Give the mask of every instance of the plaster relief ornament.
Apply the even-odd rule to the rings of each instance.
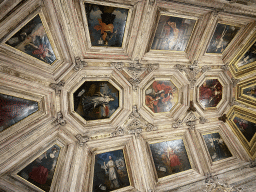
[[[146,89],[145,94],[145,103],[148,108],[155,113],[165,112],[169,112],[178,101],[178,94],[177,87],[170,81],[166,81],[155,81]]]
[[[118,47],[122,47],[123,38],[125,30],[128,15],[129,9],[120,8],[108,6],[85,3],[85,8],[86,14],[89,30],[91,42],[92,46],[103,46]]]
[[[52,64],[56,59],[56,57],[52,48],[52,46],[48,37],[45,30],[39,14],[38,14],[7,41],[6,44],[23,52],[48,64]]]
[[[217,27],[216,28],[214,33],[207,50],[206,52],[209,53],[222,53],[235,36],[240,28],[235,26],[227,25],[218,23]]]
[[[0,132],[17,123],[23,119],[36,112],[37,110],[38,112],[38,104],[36,101],[32,101],[20,98],[7,95],[3,94],[0,94]]]
[[[151,48],[151,49],[156,50],[164,50],[181,51],[185,51],[187,45],[196,22],[196,20],[189,19],[170,16],[165,15],[161,15],[158,24],[154,38]]]
[[[150,147],[152,154],[155,167],[158,177],[159,178],[165,177],[170,175],[184,171],[191,169],[191,167],[184,143],[182,139],[178,139],[180,140],[165,141],[165,142],[150,144]]]
[[[36,159],[24,168],[18,173],[18,175],[27,181],[47,192],[49,192],[54,175],[54,174],[58,159],[61,148],[59,146],[55,144]]]
[[[106,81],[86,81],[81,85],[73,95],[74,101],[74,111],[84,118],[86,120],[92,120],[109,118],[117,109],[119,106],[119,92],[113,85]]]
[[[219,133],[213,133],[209,134],[203,135],[203,137],[207,147],[209,153],[212,161],[214,162],[231,157],[232,157],[232,155],[225,143],[221,137]]]
[[[111,151],[95,155],[94,175],[93,184],[93,190],[94,192],[103,191],[110,191],[120,189],[127,186],[130,186],[129,176],[127,170],[126,166],[126,162],[123,150],[119,150]]]
[[[222,93],[223,87],[219,81],[218,79],[206,79],[203,83],[199,88],[199,101],[204,108],[209,108],[216,107],[221,100],[222,98]]]

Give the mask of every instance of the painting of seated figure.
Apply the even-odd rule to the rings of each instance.
[[[256,124],[253,122],[251,122],[243,118],[237,117],[236,116],[233,120],[237,127],[249,143],[254,136],[256,132]]]
[[[182,139],[178,139],[178,140],[167,141],[158,143],[150,144],[150,148],[151,150],[154,163],[158,178],[160,178],[191,169],[191,167],[190,163],[184,143]]]
[[[196,22],[196,20],[184,18],[169,16],[165,15],[161,15],[158,24],[154,38],[151,48],[151,49],[156,50],[162,50],[181,51],[185,51],[186,47],[188,43],[193,30]]]

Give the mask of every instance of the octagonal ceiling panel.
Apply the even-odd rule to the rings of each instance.
[[[222,53],[235,36],[240,28],[235,26],[218,23],[216,27],[215,31],[207,49],[206,53]]]
[[[195,105],[196,108],[201,115],[206,116],[212,117],[216,116],[220,116],[227,106],[229,102],[230,97],[231,81],[230,77],[225,74],[222,70],[212,70],[205,73],[197,80],[195,88],[196,89],[194,93]]]
[[[38,104],[36,101],[32,101],[20,98],[7,95],[3,94],[0,94],[0,132],[4,130],[18,122],[32,114],[38,111]]]
[[[119,106],[119,92],[113,85],[106,81],[86,81],[75,91],[73,95],[74,97],[74,109],[76,113],[77,113],[86,120],[92,120],[109,118],[117,109]]]
[[[170,112],[174,105],[176,105],[178,101],[178,91],[176,86],[170,81],[154,81],[145,91],[145,103],[147,107],[155,113],[168,112]]]
[[[202,106],[206,109],[217,107],[222,98],[222,91],[223,87],[219,81],[218,79],[206,79],[203,83],[199,88],[199,101]]]
[[[236,88],[236,97],[237,101],[241,102],[246,105],[250,105],[251,107],[256,108],[256,79],[255,77],[251,77],[253,78],[246,79],[243,81],[238,83],[237,87]]]
[[[235,106],[229,111],[228,116],[228,122],[230,126],[231,126],[233,131],[236,135],[249,155],[251,156],[249,157],[255,158],[256,152],[255,154],[256,132],[256,115],[253,111],[241,108],[242,107]]]

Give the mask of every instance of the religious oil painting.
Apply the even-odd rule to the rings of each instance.
[[[250,87],[248,87],[244,89],[243,90],[243,94],[247,95],[256,99],[256,85]]]
[[[161,15],[158,24],[154,38],[151,48],[151,49],[156,50],[164,50],[181,51],[185,51],[186,47],[188,43],[196,22],[196,20],[189,19],[176,17]]]
[[[119,189],[125,187],[130,186],[129,176],[127,170],[125,157],[123,151],[124,150],[114,150],[116,151],[107,152],[95,155],[94,177],[93,184],[93,192],[110,191]]]
[[[242,118],[240,118],[236,116],[233,120],[237,127],[249,143],[254,136],[256,132],[256,124],[247,120],[246,120]]]
[[[239,61],[237,64],[238,67],[241,67],[254,62],[256,61],[256,41],[251,47],[243,56]]]
[[[28,100],[3,94],[0,94],[0,132],[4,130],[18,122],[32,114],[38,111],[38,103],[35,101]]]
[[[40,17],[38,13],[30,22],[29,22],[24,26],[5,43],[23,52],[48,64],[52,64],[56,59],[52,46],[48,37],[45,30]]]
[[[223,88],[221,84],[218,79],[206,79],[203,84],[199,87],[199,101],[205,108],[216,107],[221,100],[222,98],[222,92]]]
[[[145,94],[145,102],[146,106],[150,108],[154,113],[167,112],[169,112],[178,101],[178,91],[175,85],[170,81],[166,80],[167,81],[155,81],[146,89]]]
[[[213,162],[214,162],[231,157],[232,157],[232,155],[225,143],[221,137],[219,133],[213,133],[209,134],[203,135],[204,140],[206,144],[208,150],[211,158]]]
[[[92,46],[103,46],[118,47],[122,47],[122,44],[126,25],[129,9],[100,5],[85,3],[85,8],[86,14],[89,30],[91,42]]]
[[[182,139],[177,140],[169,141],[158,143],[150,144],[150,148],[152,153],[154,164],[157,172],[158,178],[161,178],[167,176],[187,170],[191,169],[190,161],[189,160],[185,147],[184,143]]]
[[[84,118],[86,120],[92,120],[109,118],[117,109],[119,106],[119,92],[113,85],[106,81],[87,81],[83,83],[73,95],[74,97],[74,111]]]
[[[38,187],[43,190],[47,192],[49,192],[52,182],[59,155],[61,148],[57,145],[55,144],[36,159],[24,168],[18,173],[19,176]]]
[[[222,53],[235,36],[240,28],[235,26],[227,25],[218,23],[214,33],[207,50],[206,52],[209,53]]]

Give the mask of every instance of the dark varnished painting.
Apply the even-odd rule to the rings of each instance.
[[[199,87],[199,100],[202,105],[206,108],[212,107],[216,107],[221,100],[222,98],[222,86],[218,79],[206,79],[203,84]]]
[[[183,51],[185,50],[196,22],[196,20],[189,19],[162,15],[161,14],[160,18],[153,42],[151,48],[151,49],[158,50],[166,50],[179,51]]]
[[[217,27],[216,28],[214,33],[207,50],[206,52],[209,53],[222,53],[235,36],[240,28],[235,26],[227,25],[218,23]]]
[[[178,100],[178,92],[176,86],[170,81],[155,81],[146,89],[145,94],[145,102],[146,106],[150,108],[154,113],[167,112],[169,112],[177,102]]]
[[[243,90],[243,94],[250,96],[254,98],[256,98],[256,85],[254,85],[254,86],[246,88]]]
[[[34,113],[37,111],[38,111],[38,104],[37,102],[24,99],[7,95],[3,94],[0,94],[0,132],[11,126],[25,118]]]
[[[47,192],[51,190],[50,189],[54,174],[59,155],[61,148],[57,145],[53,145],[53,146],[43,153],[43,154],[28,165],[18,173],[19,176],[31,183],[43,190]]]
[[[85,7],[89,30],[91,41],[92,46],[105,46],[118,47],[122,47],[122,45],[128,14],[128,9],[113,7],[108,6],[85,3]]]
[[[186,170],[191,169],[191,167],[185,147],[182,139],[177,140],[169,141],[159,143],[151,144],[150,143],[150,148],[152,153],[153,159],[155,166],[157,172],[158,178],[164,177],[169,175],[181,172]]]
[[[76,112],[86,120],[92,120],[109,118],[117,109],[119,106],[119,92],[113,85],[106,81],[85,81],[74,94],[74,108],[75,112]]]
[[[129,177],[126,166],[126,163],[124,155],[123,150],[115,150],[117,151],[113,151],[99,154],[95,156],[94,178],[93,183],[93,191],[96,192],[106,191],[110,191],[122,188],[128,186],[130,186]]]
[[[29,22],[24,26],[14,35],[6,42],[9,45],[19,50],[45,62],[49,64],[52,64],[56,59],[56,58],[51,45],[48,37],[44,28],[41,20],[39,15],[37,15]]]
[[[232,155],[229,150],[225,143],[221,137],[219,133],[213,133],[209,134],[203,135],[203,137],[205,141],[206,145],[212,160],[214,162],[230,157],[232,157]]]
[[[237,64],[238,67],[241,67],[254,62],[256,61],[256,41],[251,47],[244,55],[239,61]]]
[[[246,139],[249,143],[255,134],[256,132],[256,124],[252,122],[246,120],[238,117],[235,117],[233,120],[237,127]]]

